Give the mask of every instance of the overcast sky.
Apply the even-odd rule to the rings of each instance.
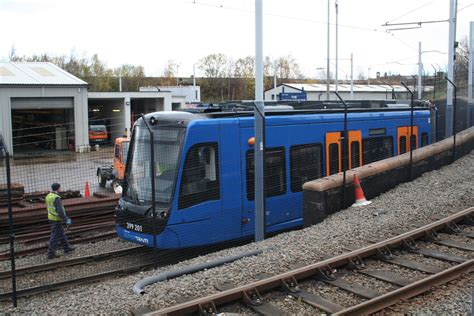
[[[77,54],[90,56],[95,53],[112,68],[124,63],[144,65],[147,75],[161,75],[168,60],[173,60],[179,64],[178,76],[188,76],[192,74],[193,64],[208,54],[222,53],[234,59],[255,54],[254,33],[254,0],[135,0],[131,1],[67,0],[0,0],[0,60],[5,60],[13,44],[18,55],[28,55],[46,53],[53,55],[68,55],[73,51]],[[339,78],[350,78],[350,53],[354,55],[354,76],[361,72],[367,77],[369,70],[372,78],[378,70],[409,75],[417,72],[418,52],[418,42],[422,41],[422,51],[439,51],[422,53],[426,72],[433,72],[432,66],[445,68],[447,62],[448,40],[448,22],[423,24],[421,28],[387,33],[382,24],[393,23],[448,20],[450,0],[339,0]],[[307,77],[314,78],[326,64],[327,52],[327,0],[263,0],[264,54],[274,58],[291,54],[300,65],[303,74]],[[474,0],[458,0],[457,31],[457,41],[469,36],[469,22],[474,20]],[[335,70],[335,0],[331,0],[331,69]]]

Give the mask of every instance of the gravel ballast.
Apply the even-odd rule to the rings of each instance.
[[[260,274],[264,273],[272,275],[288,271],[292,265],[313,263],[321,259],[346,252],[344,246],[356,247],[366,245],[368,240],[386,238],[414,228],[414,222],[418,225],[431,223],[434,218],[444,216],[474,205],[474,151],[450,165],[425,174],[411,183],[405,183],[372,200],[373,204],[360,208],[349,208],[332,215],[321,223],[305,229],[280,234],[262,242],[229,249],[199,257],[174,265],[125,277],[110,279],[104,281],[40,295],[18,300],[18,308],[13,309],[10,302],[0,303],[0,311],[27,314],[109,314],[126,313],[144,306],[158,309],[170,306],[189,297],[200,297],[217,292],[214,285],[227,280],[236,285],[243,285],[253,280]],[[472,274],[439,287],[426,294],[396,305],[386,311],[400,313],[455,314],[468,314],[471,310],[471,300]],[[263,253],[257,256],[247,257],[226,265],[152,285],[147,287],[145,296],[138,296],[132,293],[132,286],[143,277],[174,269],[179,269],[186,265],[212,260],[224,256],[234,255],[254,249],[264,249]],[[285,310],[295,314],[310,314],[315,311],[306,307],[295,311],[296,305],[290,301]],[[241,311],[248,313],[248,309],[242,307]]]

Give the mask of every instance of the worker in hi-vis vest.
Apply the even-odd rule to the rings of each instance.
[[[73,224],[72,223],[71,219],[67,216],[60,197],[58,193],[59,192],[60,184],[58,183],[53,183],[51,187],[52,191],[46,196],[45,201],[48,213],[48,220],[50,224],[51,228],[51,234],[50,239],[48,245],[48,259],[58,258],[55,251],[59,244],[61,244],[65,254],[74,250],[74,248],[69,243],[66,236],[64,231],[63,224],[69,225]]]

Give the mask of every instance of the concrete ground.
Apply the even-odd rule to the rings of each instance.
[[[25,186],[25,193],[49,190],[52,183],[57,182],[61,184],[61,190],[68,190],[79,191],[84,195],[86,181],[88,181],[90,193],[97,192],[112,192],[109,180],[105,189],[99,187],[96,172],[98,167],[105,166],[113,164],[113,146],[99,148],[99,151],[92,151],[88,153],[60,152],[37,152],[19,156],[12,159],[11,164],[11,181],[14,183],[19,183]],[[4,158],[0,158],[0,184],[6,184],[6,171]]]

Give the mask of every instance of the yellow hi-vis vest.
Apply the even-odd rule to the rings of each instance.
[[[53,221],[59,222],[62,221],[62,220],[54,205],[56,198],[60,198],[60,196],[55,193],[51,192],[46,196],[45,201],[48,213],[48,220]]]

